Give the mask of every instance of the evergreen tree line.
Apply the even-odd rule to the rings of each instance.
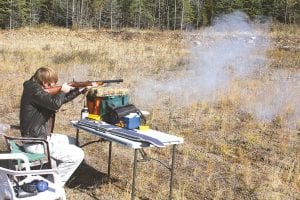
[[[24,26],[31,26],[46,23],[57,26],[77,28],[91,27],[96,28],[108,28],[112,29],[129,27],[138,28],[153,28],[175,30],[175,29],[186,30],[197,28],[211,24],[213,19],[222,14],[226,14],[238,10],[244,11],[253,19],[262,20],[267,17],[271,19],[284,23],[289,23],[300,24],[300,0],[0,0],[0,26],[4,29],[12,29]]]

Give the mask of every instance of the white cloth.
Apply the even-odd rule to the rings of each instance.
[[[75,171],[78,167],[84,158],[84,154],[83,150],[75,145],[76,141],[76,139],[70,136],[65,135],[61,134],[57,134],[52,133],[50,137],[47,138],[48,142],[49,142],[50,154],[51,158],[55,160],[57,164],[57,170],[63,184],[64,185]],[[35,144],[27,145],[29,144],[24,144],[24,148],[26,152],[35,153],[44,153],[44,149],[42,144]]]

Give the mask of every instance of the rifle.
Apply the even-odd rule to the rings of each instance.
[[[123,79],[118,79],[114,80],[108,80],[92,81],[76,82],[74,81],[67,84],[75,88],[83,88],[89,86],[100,86],[106,83],[118,83],[123,82]],[[55,95],[59,93],[62,87],[63,86],[55,86],[47,89],[43,89],[47,92],[53,95]]]

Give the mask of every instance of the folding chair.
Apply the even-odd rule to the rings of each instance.
[[[40,168],[40,169],[45,168],[55,168],[56,166],[54,162],[53,164],[50,155],[49,145],[46,140],[39,138],[34,138],[14,137],[8,136],[4,134],[1,134],[4,136],[7,146],[11,153],[22,153],[27,156],[28,159],[31,167]],[[24,151],[23,145],[24,143],[41,144],[44,146],[44,153],[40,154],[41,153],[29,153]],[[20,169],[23,168],[23,165],[20,160],[19,160],[15,166],[15,167]]]
[[[30,169],[30,165],[28,157],[22,153],[2,153],[0,156],[0,160],[22,160],[24,164],[25,170],[20,171],[8,169],[0,166],[0,183],[1,181],[0,190],[0,200],[42,200],[58,200],[56,199],[64,200],[66,199],[65,192],[56,170],[52,169],[32,170]],[[39,183],[43,183],[44,187],[43,190],[39,189],[34,183]],[[29,187],[25,190],[25,186],[30,186],[32,191],[27,190]],[[33,186],[34,192],[32,189]]]

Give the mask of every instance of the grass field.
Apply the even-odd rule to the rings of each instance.
[[[274,24],[266,28],[250,26],[246,29],[227,30],[212,27],[193,32],[162,32],[146,30],[140,31],[130,29],[121,31],[91,30],[69,30],[46,26],[37,28],[25,28],[17,30],[0,32],[0,110],[1,114],[0,123],[17,125],[20,99],[23,81],[29,78],[38,67],[51,66],[59,72],[61,83],[76,80],[110,79],[123,78],[124,82],[121,86],[130,90],[130,100],[138,107],[149,111],[148,124],[154,129],[174,134],[184,138],[184,144],[178,146],[173,198],[178,200],[203,199],[230,199],[291,200],[300,199],[300,109],[300,28],[296,26],[286,26]],[[106,183],[108,143],[95,143],[83,148],[85,155],[85,161],[72,177],[66,188],[68,199],[130,199],[133,156],[132,150],[113,144],[112,184]],[[136,199],[167,199],[169,190],[168,171],[156,162],[139,164]],[[67,104],[57,113],[55,132],[64,133],[75,136],[75,131],[69,124],[70,120],[79,119],[84,97],[82,96]],[[154,149],[147,154],[157,158],[166,159],[170,157],[170,148],[160,150]],[[82,143],[97,139],[87,134],[82,134],[80,139]],[[10,130],[9,134],[18,135],[18,130]]]

